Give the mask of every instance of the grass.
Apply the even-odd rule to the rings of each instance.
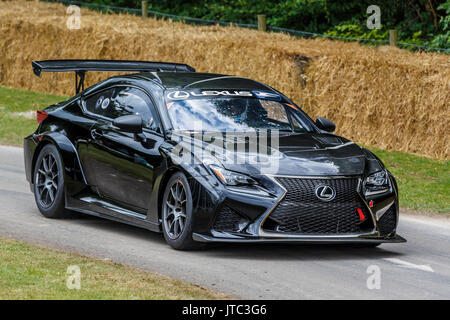
[[[0,87],[0,112],[21,112],[25,111],[42,109],[47,106],[64,100],[68,98],[55,95],[45,94],[35,92],[31,91],[11,89],[10,88]]]
[[[21,116],[17,116],[1,112],[0,113],[0,144],[8,145],[12,145],[23,146],[23,138],[27,136],[33,132],[37,128],[37,124],[36,120],[32,119],[28,119]]]
[[[0,239],[0,299],[137,299],[219,299],[230,298],[222,294],[216,293],[202,287],[176,280],[154,273],[144,271],[109,261],[90,258],[79,255],[41,247],[8,239]],[[68,266],[79,266],[81,274],[80,289],[67,289],[66,282],[68,277],[67,270]]]
[[[450,213],[450,176],[449,161],[430,159],[398,151],[389,151],[373,148],[369,148],[382,159],[385,164],[397,179],[400,192],[400,207],[442,213]],[[0,144],[22,145],[23,138],[34,131],[37,126],[36,121],[24,118],[13,113],[37,109],[61,101],[67,98],[27,91],[0,87]]]
[[[0,144],[15,145],[22,145],[24,137],[32,133],[37,128],[37,124],[35,118],[31,119],[17,114],[17,113],[42,109],[49,105],[65,100],[68,98],[55,95],[44,94],[31,91],[10,89],[11,88],[0,87]]]
[[[374,148],[370,148],[384,163],[396,178],[399,189],[400,207],[443,213],[450,213],[450,161],[430,159],[396,151],[387,151]]]

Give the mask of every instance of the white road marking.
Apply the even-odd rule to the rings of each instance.
[[[395,258],[384,258],[384,260],[385,260],[400,266],[403,267],[420,270],[428,272],[434,272],[430,265],[418,265],[408,262]]]

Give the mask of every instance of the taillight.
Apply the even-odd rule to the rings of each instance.
[[[47,112],[41,110],[37,110],[36,114],[36,118],[39,125],[40,124],[47,118],[48,114]]]

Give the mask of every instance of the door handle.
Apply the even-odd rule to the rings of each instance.
[[[97,129],[92,129],[91,131],[91,135],[93,139],[98,139],[102,137],[103,137],[103,135],[101,131]]]

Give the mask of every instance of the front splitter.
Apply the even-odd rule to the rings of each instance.
[[[237,238],[228,238],[212,237],[212,236],[195,233],[193,235],[193,240],[195,241],[207,243],[287,243],[320,244],[353,244],[364,243],[368,244],[385,243],[402,243],[406,242],[406,239],[398,235],[393,238],[385,239],[387,238],[362,238],[354,237],[356,238],[342,237],[343,238],[335,237],[331,238],[309,237],[301,237],[297,238],[293,237],[285,238]]]

